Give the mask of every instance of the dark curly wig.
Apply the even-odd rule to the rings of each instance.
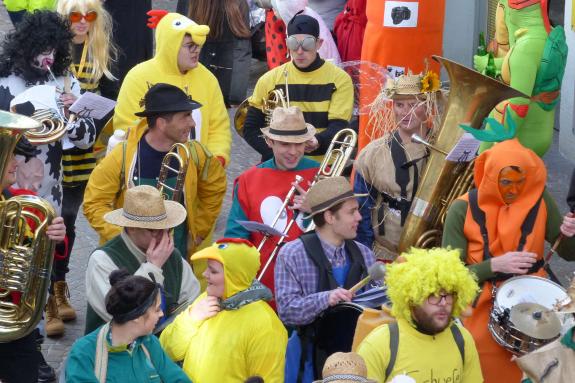
[[[59,14],[49,11],[37,11],[26,15],[16,29],[7,35],[2,43],[2,52],[0,56],[0,77],[6,77],[13,73],[29,82],[35,82],[47,78],[47,73],[32,66],[33,60],[40,54],[50,49],[55,49],[54,63],[51,69],[55,76],[61,76],[67,71],[71,63],[71,40],[73,36],[68,21],[62,19]]]

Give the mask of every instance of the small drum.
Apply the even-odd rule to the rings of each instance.
[[[559,285],[546,279],[535,276],[520,276],[509,279],[498,288],[494,290],[494,302],[488,325],[489,330],[497,343],[512,353],[519,356],[528,353],[553,341],[570,328],[575,322],[572,315],[559,315],[552,310],[555,304],[567,298],[566,291]]]

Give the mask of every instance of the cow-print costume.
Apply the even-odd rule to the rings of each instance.
[[[17,183],[13,186],[34,191],[37,195],[49,201],[60,216],[62,200],[62,143],[66,138],[76,147],[86,149],[93,145],[96,138],[96,129],[92,119],[78,117],[73,123],[68,125],[66,133],[60,140],[52,143],[37,146],[37,152],[34,157],[26,159],[22,156],[17,156],[19,163],[17,174]],[[57,82],[40,80],[35,83],[30,83],[15,74],[0,79],[0,109],[10,110],[10,102],[14,97],[32,86],[39,85],[47,85],[60,86],[65,83],[64,77],[58,77]],[[80,87],[78,81],[71,76],[71,91],[75,96],[80,97]]]

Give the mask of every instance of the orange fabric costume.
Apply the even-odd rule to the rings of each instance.
[[[485,223],[488,234],[490,255],[496,257],[517,250],[521,235],[520,228],[530,210],[542,196],[545,186],[547,172],[543,162],[533,151],[526,149],[515,139],[497,144],[483,153],[476,159],[474,173],[475,184],[478,185],[478,204],[485,214]],[[464,320],[464,325],[472,334],[478,350],[485,383],[520,383],[522,372],[511,359],[512,355],[493,340],[487,326],[493,304],[491,296],[493,283],[485,280],[479,299],[471,317]],[[500,171],[507,166],[519,166],[526,174],[525,185],[522,192],[513,203],[506,205],[499,191],[498,182]],[[483,242],[479,226],[472,217],[471,211],[468,207],[464,228],[464,234],[468,241],[467,256],[467,263],[471,265],[490,261],[483,259]],[[544,252],[547,211],[545,204],[541,202],[532,232],[527,237],[523,251],[535,252],[541,260]],[[545,272],[541,268],[535,275],[545,276]],[[468,193],[459,198],[468,202]]]
[[[418,73],[425,70],[425,58],[429,59],[429,68],[438,74],[440,68],[438,63],[431,60],[431,55],[441,55],[442,51],[445,0],[427,1],[415,1],[367,0],[366,14],[368,19],[363,41],[361,60],[375,63],[385,67],[394,67],[393,75],[400,75],[402,69],[406,74],[408,70]],[[371,104],[384,84],[370,84],[367,76],[361,76],[360,80],[361,84],[360,105],[362,109]],[[360,150],[372,140],[379,137],[371,137],[368,125],[369,115],[360,115],[359,142]]]

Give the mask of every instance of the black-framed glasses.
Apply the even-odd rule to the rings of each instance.
[[[186,48],[190,53],[194,53],[200,50],[202,46],[194,43],[189,43],[182,46],[182,47]]]
[[[429,304],[434,305],[440,305],[444,300],[445,304],[452,304],[457,294],[453,293],[442,293],[438,295],[433,294],[429,296],[427,300]]]
[[[301,40],[299,40],[294,36],[289,36],[286,40],[286,45],[289,50],[296,51],[301,47],[305,51],[310,51],[315,49],[317,40],[314,36],[308,36]]]

